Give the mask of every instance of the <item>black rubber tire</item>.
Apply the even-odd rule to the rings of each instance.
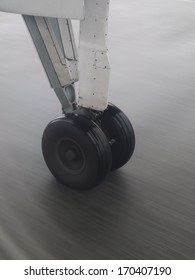
[[[107,136],[108,140],[110,141],[114,140],[113,144],[111,145],[112,157],[112,165],[111,169],[113,170],[117,169],[121,167],[128,162],[132,155],[134,151],[135,145],[135,136],[133,128],[129,120],[125,114],[117,107],[113,104],[109,103],[108,107],[100,117],[101,125],[100,125],[102,129]]]
[[[106,137],[100,128],[92,121],[81,116],[70,115],[68,116],[63,116],[56,119],[49,123],[43,134],[42,143],[42,149],[44,158],[47,165],[52,174],[62,183],[67,186],[76,189],[81,190],[90,188],[100,183],[106,176],[111,169],[112,159],[111,149]]]

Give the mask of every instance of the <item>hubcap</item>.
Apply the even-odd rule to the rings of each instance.
[[[85,156],[80,146],[72,139],[64,139],[60,141],[57,146],[58,148],[58,152],[59,158],[64,167],[68,173],[77,174],[81,173],[84,168],[85,168],[86,160]]]

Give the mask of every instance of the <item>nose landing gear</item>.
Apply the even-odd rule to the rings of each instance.
[[[109,172],[123,166],[132,156],[135,145],[135,137],[132,125],[123,112],[115,106],[108,103],[110,68],[107,44],[109,10],[110,0],[61,0],[51,1],[50,5],[45,5],[45,0],[34,1],[12,0],[0,1],[0,10],[7,12],[20,13],[23,17],[50,83],[61,105],[63,116],[56,118],[47,125],[42,138],[42,150],[45,161],[52,174],[65,185],[77,189],[83,189],[90,188],[102,182]],[[79,25],[71,20],[80,20]],[[78,39],[76,43],[74,32]]]

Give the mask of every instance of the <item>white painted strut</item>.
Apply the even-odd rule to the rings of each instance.
[[[107,107],[108,97],[109,76],[110,72],[110,67],[107,52],[108,52],[106,43],[108,27],[109,0],[85,0],[85,16],[84,20],[81,20],[80,30],[79,51],[79,88],[79,105],[84,107],[91,108],[98,110],[103,110]]]

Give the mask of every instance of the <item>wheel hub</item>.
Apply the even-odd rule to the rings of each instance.
[[[68,161],[72,161],[76,159],[76,155],[75,151],[72,150],[68,150],[65,154],[65,159]]]
[[[58,152],[59,158],[61,162],[64,166],[66,170],[70,173],[78,174],[79,173],[84,169],[86,162],[85,156],[79,145],[72,139],[62,139],[58,145]]]

